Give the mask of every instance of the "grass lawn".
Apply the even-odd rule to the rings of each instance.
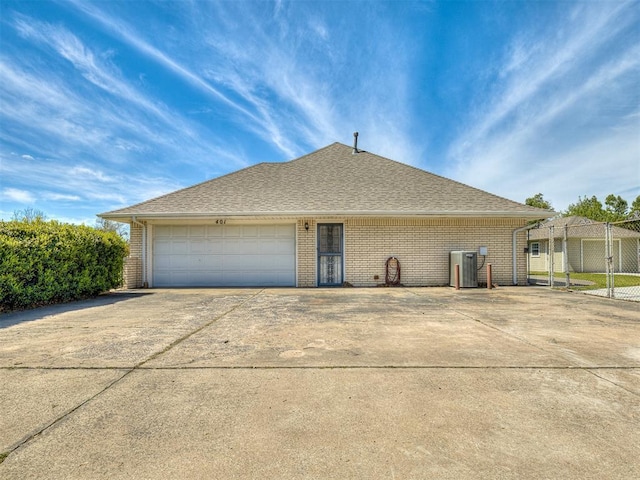
[[[588,290],[606,288],[606,274],[602,273],[586,273],[570,272],[570,280],[582,280],[591,282],[594,284],[585,286],[579,285],[572,285],[571,288],[577,290]],[[628,275],[615,273],[614,287],[625,287],[640,286],[640,276],[634,275]],[[538,271],[540,272],[529,272],[530,275],[539,275],[548,276],[548,272]],[[554,278],[564,280],[564,273],[557,271]]]

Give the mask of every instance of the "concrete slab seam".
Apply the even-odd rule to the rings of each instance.
[[[142,366],[133,368],[129,367],[7,367],[0,367],[1,370],[84,371],[134,370],[151,371],[191,370],[195,371],[200,370],[329,370],[334,369],[338,370],[379,369],[393,369],[410,370],[414,369],[453,370],[575,370],[640,370],[640,366],[602,365],[591,366],[559,365],[487,365],[480,366],[474,365],[402,365],[386,364],[384,365],[228,365],[206,366],[160,366],[156,367]]]
[[[222,318],[240,308],[266,290],[263,288],[257,292],[243,300],[243,301],[209,321],[187,334],[180,337],[161,350],[152,354],[146,359],[137,364],[134,368],[134,370],[166,353],[181,343],[203,330],[207,328]]]
[[[5,458],[16,450],[28,443],[48,429],[73,413],[106,391],[129,374],[134,369],[131,368],[118,370],[125,370],[123,374],[112,381],[99,391],[76,405],[66,410],[60,415],[44,425],[35,429],[26,435],[20,440],[12,445],[3,453]]]
[[[600,366],[596,367],[580,366],[571,366],[569,367],[545,367],[552,369],[558,369],[562,368],[584,370],[601,380],[611,384],[635,396],[640,396],[638,393],[628,389],[621,385],[611,380],[601,376],[594,371],[598,370],[611,369],[634,370],[638,369],[640,367],[604,367]],[[516,335],[506,332],[499,328],[484,322],[470,315],[452,308],[450,310],[481,324],[486,327],[490,328],[539,350],[547,354],[555,356],[552,352],[547,351],[547,350]],[[446,304],[429,299],[429,301],[445,308],[447,308]],[[423,296],[409,289],[404,289],[407,291],[421,297]],[[528,367],[501,367],[504,368],[530,368]],[[474,367],[463,367],[466,368],[476,368]],[[602,323],[607,323],[602,321],[598,320]],[[490,368],[488,367],[480,367],[483,368]]]
[[[87,404],[108,390],[148,362],[167,352],[179,344],[200,331],[206,328],[230,313],[241,307],[264,291],[264,288],[225,312],[215,317],[208,322],[189,333],[179,338],[161,350],[150,355],[150,356],[138,363],[132,368],[125,369],[121,368],[118,370],[126,370],[123,374],[109,383],[101,390],[83,401],[77,405],[67,410],[57,417],[43,426],[36,429],[28,434],[4,452],[2,452],[2,459],[1,463],[12,453],[25,445]],[[11,367],[8,369],[21,369],[19,368]],[[34,369],[28,367],[25,369]],[[112,368],[104,368],[106,370]]]

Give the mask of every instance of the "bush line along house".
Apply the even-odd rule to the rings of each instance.
[[[526,285],[526,223],[531,220],[549,217],[552,213],[505,199],[437,175],[358,149],[355,141],[353,147],[335,143],[294,160],[281,163],[262,163],[132,206],[104,213],[100,217],[130,224],[130,256],[127,260],[126,287],[237,286],[291,286],[304,287],[350,285],[357,286],[376,286],[384,283],[387,259],[395,256],[401,267],[401,284],[408,286],[449,285],[449,253],[456,250],[487,252],[479,261],[478,281],[486,283],[486,263],[493,264],[493,283]]]

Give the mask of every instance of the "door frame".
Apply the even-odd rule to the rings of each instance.
[[[328,287],[343,286],[345,275],[345,233],[344,222],[329,222],[317,223],[316,228],[316,285],[319,287]],[[320,282],[320,259],[321,255],[320,250],[320,226],[339,226],[341,231],[340,260],[340,266],[341,270],[339,283],[324,284]],[[327,254],[324,256],[334,256],[337,254],[333,253],[334,254]]]

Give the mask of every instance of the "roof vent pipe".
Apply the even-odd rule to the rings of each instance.
[[[351,153],[355,154],[359,153],[359,151],[357,147],[358,132],[354,132],[354,141],[353,152]]]

